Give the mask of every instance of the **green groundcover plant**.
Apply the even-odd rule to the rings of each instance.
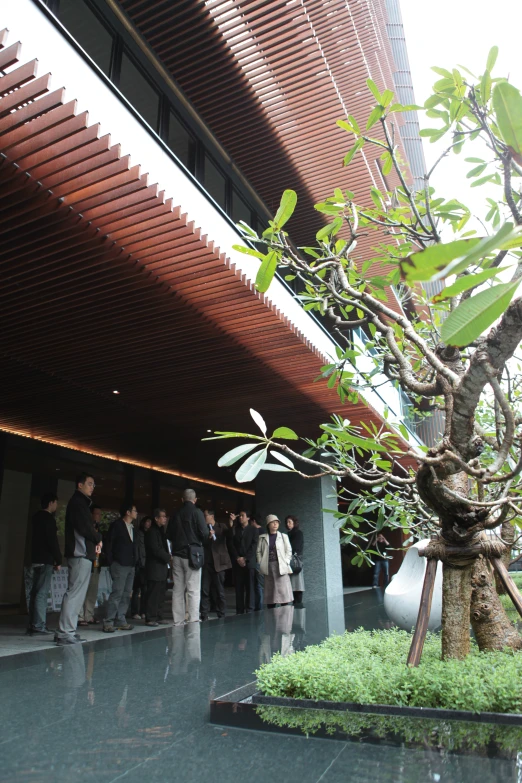
[[[331,637],[319,645],[314,645],[287,657],[276,655],[270,663],[262,665],[256,674],[260,691],[265,695],[354,703],[429,707],[477,712],[522,713],[522,654],[511,650],[482,652],[472,643],[470,655],[464,660],[441,660],[441,641],[438,635],[428,633],[420,666],[414,668],[403,665],[411,643],[411,634],[398,629],[368,631],[360,629],[354,632]]]

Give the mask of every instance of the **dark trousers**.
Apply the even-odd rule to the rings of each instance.
[[[146,600],[146,587],[147,583],[145,573],[145,569],[136,567],[136,570],[133,585],[133,590],[131,604],[131,615],[145,614]]]
[[[216,572],[215,568],[213,563],[204,564],[202,572],[201,591],[200,613],[202,617],[207,617],[211,609],[211,592],[212,592],[218,617],[225,617],[226,609],[226,603],[224,587],[225,572]]]
[[[29,612],[29,627],[41,630],[45,629],[46,625],[47,600],[52,578],[53,569],[52,565],[43,564],[33,566],[33,581],[30,595]]]
[[[373,584],[374,587],[379,586],[380,576],[380,572],[383,571],[384,588],[388,587],[389,581],[389,560],[379,560],[374,563]]]
[[[110,567],[110,572],[112,579],[112,589],[107,604],[106,617],[104,621],[104,625],[108,626],[115,624],[127,625],[126,615],[130,603],[132,587],[134,579],[134,566],[123,566],[114,560]]]
[[[166,587],[166,581],[156,581],[148,580],[146,590],[146,603],[145,612],[147,621],[154,621],[163,619],[163,607],[165,599]]]
[[[236,613],[240,614],[246,611],[251,612],[255,610],[255,568],[242,567],[235,565],[234,569],[236,596]]]

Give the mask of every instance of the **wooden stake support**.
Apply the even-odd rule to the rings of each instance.
[[[503,561],[499,558],[491,558],[491,562],[506,592],[510,597],[521,618],[522,616],[522,597],[516,585],[512,579]]]
[[[407,665],[415,667],[419,665],[426,637],[431,608],[438,561],[435,559],[428,559],[426,568],[417,621],[408,657],[407,661]]]

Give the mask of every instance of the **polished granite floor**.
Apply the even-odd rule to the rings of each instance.
[[[363,744],[216,727],[208,723],[209,700],[252,681],[254,669],[276,651],[291,652],[345,627],[386,627],[380,590],[350,594],[333,603],[309,602],[304,610],[286,607],[205,624],[155,630],[147,634],[106,639],[68,648],[52,648],[29,655],[4,658],[0,666],[0,780],[38,783],[74,781],[89,783],[174,781],[247,780],[251,783],[263,783],[277,778],[285,783],[418,783],[435,780],[444,783],[512,783],[521,780],[514,761],[443,754],[391,746]]]

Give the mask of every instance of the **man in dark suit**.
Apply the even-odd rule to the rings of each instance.
[[[132,630],[134,626],[127,622],[126,615],[129,605],[134,579],[137,556],[135,539],[134,523],[137,517],[137,507],[131,502],[125,502],[120,509],[121,516],[112,523],[107,536],[105,546],[106,561],[109,566],[112,579],[112,588],[107,605],[107,611],[102,630],[107,633],[112,633],[116,630]]]
[[[255,608],[255,589],[256,553],[259,535],[259,530],[249,524],[249,514],[243,510],[239,515],[239,524],[234,529],[230,543],[231,555],[233,565],[236,591],[236,613],[253,612]]]
[[[210,596],[212,590],[218,617],[224,617],[226,612],[226,603],[224,587],[225,571],[232,567],[227,545],[227,540],[230,536],[230,530],[228,526],[222,523],[216,523],[213,510],[205,510],[204,515],[210,535],[204,542],[204,564],[202,574],[200,613],[202,622],[207,620],[210,610]]]
[[[153,513],[153,521],[151,527],[145,534],[146,566],[145,566],[147,586],[145,615],[146,613],[146,625],[151,626],[165,625],[170,624],[168,620],[163,619],[163,607],[167,585],[168,567],[171,557],[169,551],[165,534],[167,519],[165,509],[155,509]]]

